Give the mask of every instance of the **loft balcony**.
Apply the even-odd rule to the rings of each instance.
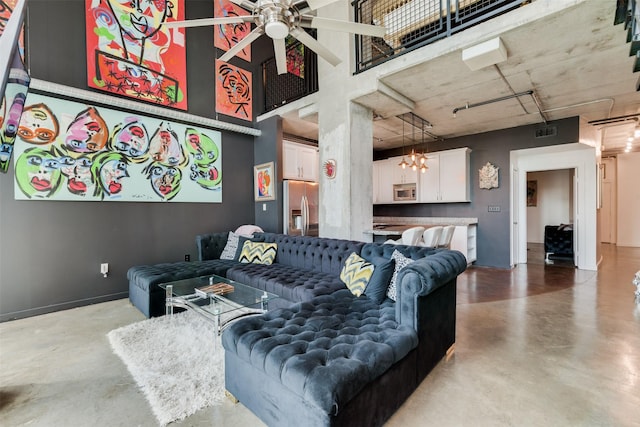
[[[384,26],[388,29],[386,36],[382,38],[366,36],[356,36],[356,73],[369,69],[396,57],[455,34],[477,24],[531,2],[531,0],[354,0],[354,15],[357,22]]]
[[[355,49],[356,57],[355,70],[356,74],[386,62],[396,57],[455,34],[472,26],[531,2],[531,0],[356,0],[352,3],[356,22],[387,26],[388,32],[384,38],[361,36],[355,36]],[[274,58],[270,58],[262,64],[263,101],[262,113],[267,113],[318,91],[318,80],[317,55],[300,43],[296,42],[287,46],[288,74],[278,75]]]

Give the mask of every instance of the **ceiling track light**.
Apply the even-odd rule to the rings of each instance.
[[[589,121],[588,124],[595,125],[595,126],[600,125],[615,123],[627,121],[634,121],[638,124],[638,117],[640,116],[640,112],[639,114],[632,114],[614,117]]]

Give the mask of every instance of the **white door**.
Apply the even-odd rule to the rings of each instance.
[[[616,243],[612,232],[614,224],[613,207],[614,209],[613,194],[613,186],[611,182],[603,182],[601,189],[602,207],[600,211],[600,219],[601,223],[600,236],[600,241],[603,243]]]
[[[581,204],[580,195],[579,191],[582,184],[579,181],[579,177],[577,167],[573,171],[573,241],[574,261],[574,265],[578,265],[579,258],[581,255],[579,252],[579,247],[578,241],[580,237],[578,231],[581,226],[581,212],[578,210]]]
[[[617,221],[616,174],[616,159],[612,158],[603,158],[602,161],[599,179],[601,179],[601,186],[600,233],[600,241],[604,243],[617,244],[617,235],[616,231]]]
[[[519,183],[518,170],[514,169],[512,172],[511,187],[512,191],[511,208],[512,236],[511,243],[511,266],[520,263],[519,256],[519,230],[518,225],[520,208],[520,198]]]

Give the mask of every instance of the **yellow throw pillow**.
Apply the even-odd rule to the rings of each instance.
[[[269,243],[246,241],[243,246],[239,259],[240,262],[245,263],[252,263],[269,265],[272,264],[275,259],[277,252],[277,243]]]
[[[364,291],[374,271],[374,265],[368,262],[353,252],[346,260],[340,275],[340,279],[345,283],[348,288],[355,296],[359,297]]]

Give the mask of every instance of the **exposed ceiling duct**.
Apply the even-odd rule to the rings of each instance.
[[[545,124],[547,124],[548,121],[543,112],[541,108],[538,100],[533,90],[528,90],[528,91],[516,93],[509,95],[479,102],[471,104],[468,103],[463,106],[454,108],[452,112],[454,118],[456,117],[458,111],[465,110],[494,103],[503,101],[524,96],[531,96],[537,108],[539,113]]]

